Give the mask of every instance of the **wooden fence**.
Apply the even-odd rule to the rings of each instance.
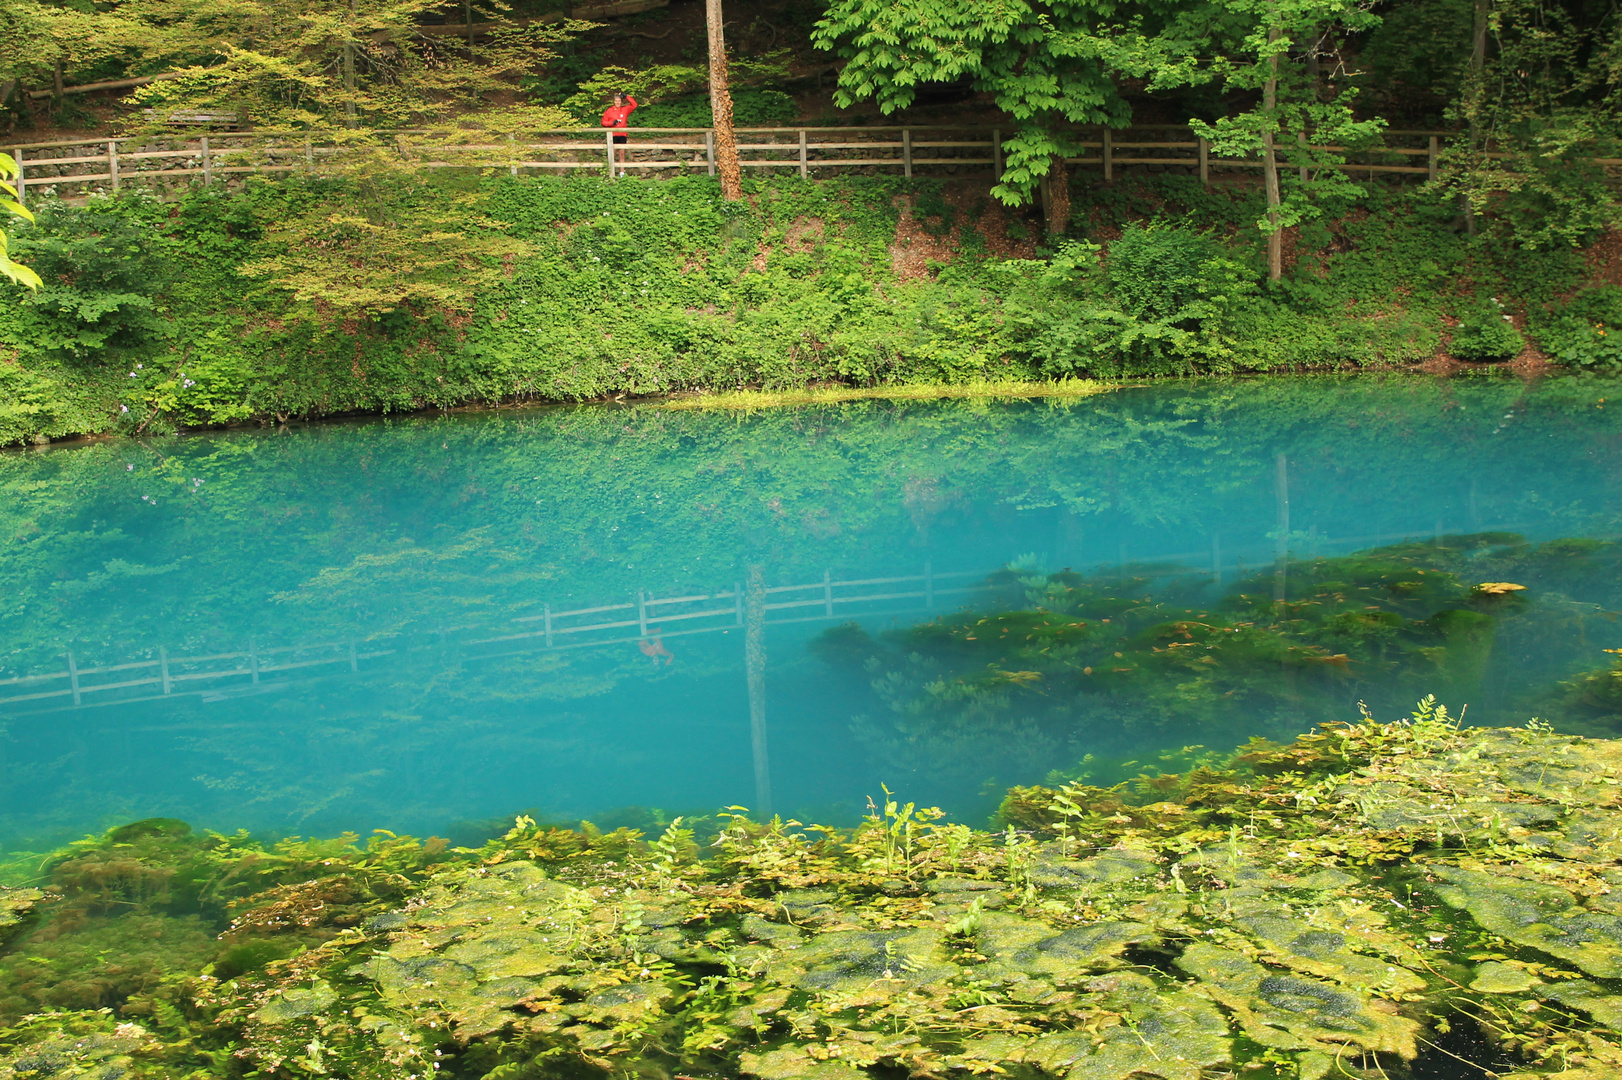
[[[67,198],[138,185],[160,194],[195,183],[230,181],[247,174],[303,171],[320,173],[322,161],[339,152],[335,148],[262,133],[212,133],[22,144],[2,148],[18,160],[18,188],[23,199],[48,190]],[[1005,132],[980,126],[737,128],[741,165],[746,169],[791,170],[803,178],[839,171],[916,175],[1002,174]],[[625,146],[630,161],[618,164],[610,130],[570,129],[535,132],[531,138],[451,145],[414,141],[414,133],[397,133],[390,149],[418,167],[508,171],[511,175],[625,170],[644,176],[689,172],[716,173],[714,132],[707,128],[637,128]],[[1209,184],[1213,170],[1259,169],[1261,159],[1220,157],[1186,126],[1140,126],[1118,131],[1096,129],[1080,142],[1081,155],[1066,160],[1072,165],[1098,168],[1107,183],[1123,168],[1184,171]],[[1352,153],[1343,168],[1355,175],[1397,174],[1436,178],[1444,131],[1387,131],[1381,146]]]

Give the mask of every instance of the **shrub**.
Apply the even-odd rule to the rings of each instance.
[[[1492,299],[1466,314],[1452,334],[1450,352],[1460,360],[1493,362],[1509,359],[1518,354],[1523,346],[1522,336],[1511,323],[1497,300]]]
[[[1534,321],[1533,332],[1541,347],[1556,362],[1569,366],[1597,370],[1614,370],[1622,367],[1622,288],[1606,285],[1580,293],[1559,309],[1543,314]]]
[[[45,205],[32,225],[17,229],[13,256],[39,273],[45,285],[21,301],[34,317],[29,333],[34,345],[66,357],[104,356],[108,347],[130,348],[144,344],[164,325],[156,310],[156,299],[173,276],[173,262],[164,251],[160,235],[142,219],[141,206],[127,205],[130,200],[103,200],[82,209],[59,203]]]
[[[1236,301],[1255,290],[1255,275],[1231,258],[1213,234],[1166,222],[1151,222],[1145,225],[1129,225],[1110,248],[1107,266],[1108,287],[1121,311],[1137,319],[1176,325],[1191,330],[1228,313]]]

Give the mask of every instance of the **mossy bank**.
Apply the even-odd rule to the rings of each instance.
[[[1605,331],[1622,318],[1622,290],[1607,284],[1606,248],[1524,250],[1492,235],[1463,236],[1453,208],[1421,193],[1372,185],[1291,236],[1291,272],[1271,285],[1254,225],[1261,196],[1245,186],[1207,190],[1190,177],[1162,173],[1098,187],[1077,183],[1068,235],[1045,240],[1037,217],[1003,208],[980,183],[890,178],[751,179],[742,202],[725,203],[708,177],[609,181],[594,177],[428,177],[402,172],[381,178],[251,180],[245,189],[199,188],[174,203],[131,194],[74,207],[41,203],[38,225],[18,228],[12,251],[46,279],[37,294],[15,287],[0,308],[0,445],[103,432],[143,433],[195,426],[522,401],[567,401],[674,392],[1093,378],[1409,364],[1449,353],[1470,360],[1506,360],[1532,343],[1574,370],[1612,370],[1622,359],[1622,339]]]
[[[1556,735],[1544,729],[1464,729],[1429,701],[1407,722],[1330,725],[1287,746],[1255,740],[1225,765],[1118,787],[1014,788],[1000,810],[1002,831],[978,831],[887,797],[854,831],[748,819],[740,808],[656,835],[545,828],[525,818],[478,850],[400,837],[259,845],[244,836],[195,835],[180,821],[141,822],[9,869],[39,875],[37,886],[1,890],[0,1078],[425,1077],[747,1076],[768,1080],[1003,1074],[1035,1078],[1396,1077],[1495,1074],[1597,1080],[1622,1071],[1621,743]]]

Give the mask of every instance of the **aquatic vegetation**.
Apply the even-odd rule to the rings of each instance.
[[[654,406],[663,409],[741,410],[864,400],[933,400],[967,398],[1054,398],[1087,397],[1114,389],[1110,384],[1090,380],[1069,378],[1046,381],[1025,381],[973,379],[964,382],[916,385],[896,384],[867,387],[833,386],[778,390],[747,390],[672,396]]]
[[[1573,679],[1561,682],[1557,688],[1537,702],[1535,707],[1541,716],[1558,718],[1563,729],[1586,734],[1603,734],[1622,726],[1622,649],[1605,649],[1607,653],[1618,654],[1618,659],[1606,667],[1585,673]]]
[[[308,932],[299,950],[234,970],[205,955],[234,948],[229,939],[172,950],[158,991],[11,1020],[0,1032],[0,1077],[226,1076],[376,1078],[748,1075],[763,1080],[847,1080],[909,1072],[1193,1080],[1229,1071],[1268,1078],[1402,1078],[1437,1057],[1448,1030],[1467,1024],[1529,1076],[1601,1077],[1622,1068],[1622,913],[1617,824],[1622,813],[1622,744],[1527,729],[1467,729],[1430,699],[1407,722],[1330,724],[1287,745],[1256,740],[1227,760],[1198,766],[1161,790],[1133,793],[1078,784],[1010,791],[1001,832],[974,830],[888,796],[851,831],[751,819],[732,807],[708,849],[673,819],[662,835],[554,829],[523,819],[484,846],[438,852],[398,839],[366,851],[352,841],[282,885],[239,903],[226,939]],[[356,901],[355,887],[385,864],[407,871],[396,895]],[[157,918],[184,934],[197,915],[88,916],[132,936]],[[0,960],[16,965],[36,947],[19,939]],[[64,898],[28,915],[37,934]],[[75,853],[117,849],[108,837]]]
[[[991,577],[974,607],[874,640],[855,623],[826,631],[811,647],[835,670],[870,685],[875,708],[852,721],[856,734],[896,764],[924,760],[941,772],[981,769],[988,758],[1017,761],[1027,775],[1042,761],[1080,757],[1084,749],[1133,729],[1162,729],[1166,740],[1243,729],[1278,736],[1297,728],[1303,718],[1324,722],[1364,700],[1381,710],[1435,687],[1453,700],[1480,700],[1505,634],[1513,639],[1519,620],[1535,619],[1546,643],[1564,617],[1581,636],[1585,618],[1605,611],[1591,601],[1617,603],[1622,544],[1564,540],[1533,545],[1514,533],[1484,533],[1382,547],[1334,558],[1289,558],[1218,591],[1206,575],[1171,566],[1142,566],[1090,575],[1011,568]],[[1591,676],[1569,694],[1592,712],[1622,698],[1622,680]],[[1568,601],[1562,591],[1585,597],[1584,604]]]

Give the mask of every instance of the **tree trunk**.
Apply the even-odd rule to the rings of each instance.
[[[1268,236],[1268,260],[1270,280],[1277,281],[1282,278],[1282,233],[1280,223],[1281,192],[1273,124],[1277,101],[1278,73],[1278,57],[1275,52],[1269,59],[1269,74],[1263,88],[1264,136],[1264,179],[1268,209],[1267,216],[1270,228]],[[1282,32],[1276,26],[1269,30],[1268,39],[1270,44],[1276,43]]]
[[[1471,99],[1470,108],[1469,131],[1470,152],[1473,156],[1481,149],[1480,142],[1479,112],[1484,91],[1483,81],[1491,0],[1475,0],[1471,58],[1470,63],[1468,93]],[[1467,235],[1474,236],[1478,228],[1472,200],[1466,195],[1464,202],[1464,211]]]
[[[1054,156],[1047,179],[1045,204],[1047,233],[1051,237],[1057,237],[1067,229],[1071,211],[1071,207],[1066,164],[1062,156]]]
[[[724,199],[731,201],[741,198],[741,172],[733,126],[732,100],[728,86],[728,68],[724,39],[721,0],[706,0],[711,99],[715,137],[716,162]]]
[[[342,58],[342,75],[345,92],[345,127],[353,129],[358,126],[357,111],[355,96],[357,84],[355,62],[355,40],[357,8],[357,0],[350,0],[350,24],[346,27]]]

